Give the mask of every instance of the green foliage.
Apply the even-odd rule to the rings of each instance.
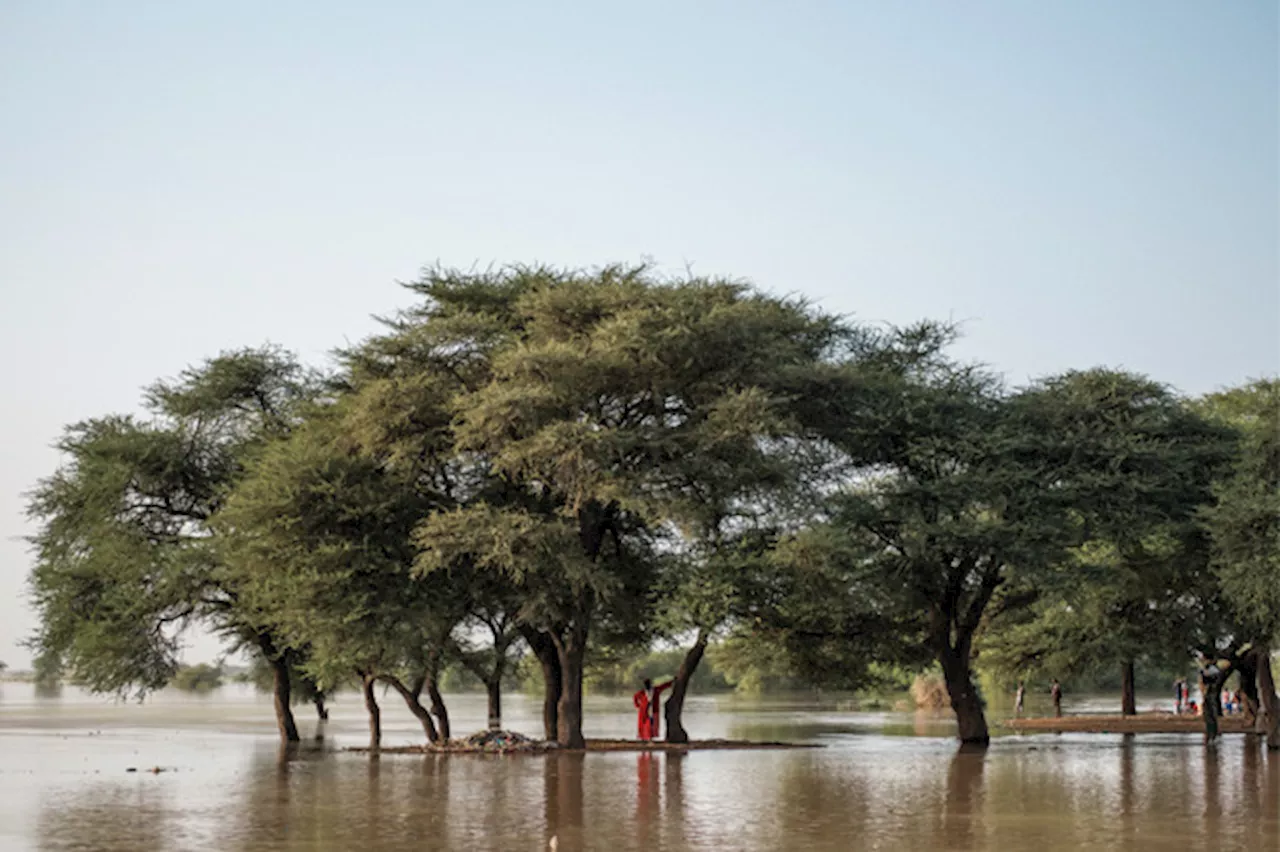
[[[1273,642],[1280,641],[1280,379],[1258,380],[1245,386],[1209,396],[1203,403],[1208,412],[1237,428],[1241,432],[1240,453],[1232,469],[1215,488],[1217,503],[1204,508],[1202,515],[1213,542],[1213,563],[1226,598],[1253,638]]]
[[[59,470],[39,484],[30,497],[27,513],[39,528],[32,540],[37,558],[28,583],[42,625],[30,645],[49,670],[67,670],[94,691],[142,695],[167,683],[176,674],[180,633],[197,621],[242,639],[253,632],[253,614],[238,607],[235,591],[223,578],[208,524],[249,457],[268,439],[285,429],[310,388],[303,370],[288,355],[271,348],[228,353],[147,390],[148,421],[114,415],[69,426],[57,446],[66,460]]]
[[[193,666],[183,666],[178,669],[172,681],[173,686],[181,690],[192,692],[208,692],[221,686],[223,682],[223,670],[220,664],[216,666],[201,663]]]

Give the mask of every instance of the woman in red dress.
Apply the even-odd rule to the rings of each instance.
[[[661,724],[659,713],[661,708],[660,694],[671,686],[673,681],[669,680],[660,684],[654,685],[651,680],[646,678],[642,689],[633,695],[633,703],[638,712],[637,722],[638,728],[638,739],[648,741],[660,736]]]

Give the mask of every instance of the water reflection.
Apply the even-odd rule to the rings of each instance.
[[[945,839],[947,848],[960,850],[978,848],[978,841],[981,835],[980,826],[984,811],[982,797],[986,755],[983,750],[960,749],[952,759],[948,768],[946,794],[940,830],[940,839]]]
[[[1269,753],[1253,738],[1230,737],[1208,750],[1194,737],[1030,737],[1000,740],[987,752],[961,752],[945,737],[889,737],[866,731],[886,722],[882,714],[841,721],[825,710],[808,714],[791,710],[773,721],[721,721],[717,734],[738,725],[762,725],[778,738],[797,738],[808,732],[827,749],[770,751],[514,756],[352,754],[337,746],[363,741],[362,718],[344,721],[340,707],[323,739],[280,748],[268,736],[207,732],[207,728],[111,730],[104,736],[0,729],[0,849],[297,852],[304,850],[545,850],[554,837],[559,850],[736,849],[1027,850],[1280,849],[1280,753]],[[155,763],[176,768],[157,775],[123,771]],[[897,722],[910,729],[917,721],[905,713]]]

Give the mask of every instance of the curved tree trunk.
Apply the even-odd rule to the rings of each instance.
[[[1136,715],[1135,674],[1135,662],[1131,659],[1122,663],[1122,715],[1129,716]]]
[[[570,631],[563,640],[557,643],[562,679],[562,687],[557,710],[557,740],[562,748],[585,749],[585,740],[582,729],[582,703],[586,636],[584,630],[579,628]]]
[[[958,735],[963,746],[989,746],[989,733],[981,700],[973,684],[967,649],[947,647],[938,654],[952,707],[957,719]]]
[[[689,736],[682,724],[682,711],[690,680],[697,668],[705,652],[709,638],[706,632],[700,629],[694,644],[686,654],[673,681],[670,695],[664,705],[664,715],[667,729],[666,743],[689,743]]]
[[[325,701],[324,694],[316,694],[313,700],[317,713],[317,717],[319,721],[328,721],[329,717],[329,713]]]
[[[278,652],[270,638],[261,634],[258,638],[259,646],[265,658],[273,669],[273,685],[274,707],[278,728],[282,741],[288,743],[299,742],[300,739],[291,706],[291,690],[290,667],[285,653]]]
[[[381,738],[381,730],[380,709],[373,689],[377,679],[371,675],[362,675],[362,690],[365,704],[369,717],[370,739],[370,749],[376,751],[380,748]]]
[[[436,727],[429,712],[420,702],[421,691],[425,682],[425,677],[421,676],[414,681],[412,687],[406,687],[398,678],[391,676],[384,676],[379,679],[387,683],[400,694],[409,710],[420,722],[429,743],[436,743],[439,738]]]
[[[1258,650],[1257,684],[1260,702],[1260,710],[1255,723],[1255,731],[1266,735],[1267,748],[1275,750],[1280,749],[1280,696],[1277,696],[1271,665],[1270,653],[1268,648],[1264,646]]]
[[[439,735],[442,740],[447,742],[451,737],[451,730],[449,717],[447,709],[438,687],[436,677],[432,675],[427,678],[426,688],[431,704],[431,711],[436,719]]]
[[[562,689],[562,680],[559,656],[555,644],[547,632],[527,627],[521,627],[522,635],[541,665],[544,688],[543,711],[544,739],[550,741],[558,738],[558,706]]]

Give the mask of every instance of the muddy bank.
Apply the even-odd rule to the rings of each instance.
[[[1055,732],[1130,733],[1185,733],[1200,734],[1204,732],[1204,719],[1199,716],[1158,713],[1142,713],[1132,716],[1096,714],[1014,719],[1001,723],[1006,727],[1018,732],[1032,733]],[[1253,729],[1253,720],[1242,716],[1228,716],[1219,720],[1221,733],[1251,733]]]

